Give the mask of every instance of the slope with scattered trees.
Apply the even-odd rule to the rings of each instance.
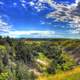
[[[41,75],[54,75],[62,71],[64,72],[65,71],[70,70],[79,65],[77,64],[76,59],[77,57],[75,56],[79,55],[78,50],[76,49],[80,48],[79,46],[80,42],[79,40],[60,39],[56,40],[58,39],[51,39],[43,40],[45,39],[40,40],[30,39],[32,40],[28,39],[29,40],[23,39],[15,39],[7,37],[3,38],[0,35],[0,80],[35,80]],[[78,57],[79,59],[79,56]]]

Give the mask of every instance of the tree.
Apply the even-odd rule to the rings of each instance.
[[[2,36],[0,36],[0,41],[2,38]]]
[[[13,46],[13,42],[11,38],[8,36],[6,38],[7,44],[8,42],[10,46]]]
[[[52,59],[52,62],[48,69],[48,72],[51,73],[55,72],[59,70],[66,70],[70,69],[74,64],[75,66],[75,62],[72,57],[69,56],[71,55],[69,55],[64,51],[63,50],[61,47],[62,46],[57,45],[59,46],[57,46],[53,47],[55,46],[51,47],[50,45],[49,50],[50,51],[47,55],[47,57],[50,59]]]
[[[24,42],[18,42],[16,46],[16,58],[17,60],[21,60],[25,63],[32,63],[33,59],[34,59],[33,56],[32,51],[33,53],[32,47],[29,45],[24,44]]]

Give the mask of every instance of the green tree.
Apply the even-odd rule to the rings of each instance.
[[[33,59],[34,59],[33,55],[33,51],[31,46],[29,44],[27,45],[23,42],[18,42],[18,44],[16,46],[16,58],[17,60],[21,60],[25,63],[32,63]]]

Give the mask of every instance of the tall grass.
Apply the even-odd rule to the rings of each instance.
[[[71,70],[64,72],[58,73],[54,75],[50,75],[46,76],[42,75],[43,76],[39,76],[37,80],[80,80],[80,66],[77,67]]]

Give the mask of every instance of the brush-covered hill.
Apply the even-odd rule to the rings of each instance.
[[[0,37],[0,80],[34,80],[38,79],[39,76],[47,75],[51,76],[49,75],[54,75],[60,72],[63,72],[68,71],[75,68],[79,65],[79,57],[80,53],[79,55],[80,48],[79,50],[80,46],[80,40],[63,39],[15,39],[7,37],[4,38]],[[44,79],[39,79],[42,80],[46,80]]]

